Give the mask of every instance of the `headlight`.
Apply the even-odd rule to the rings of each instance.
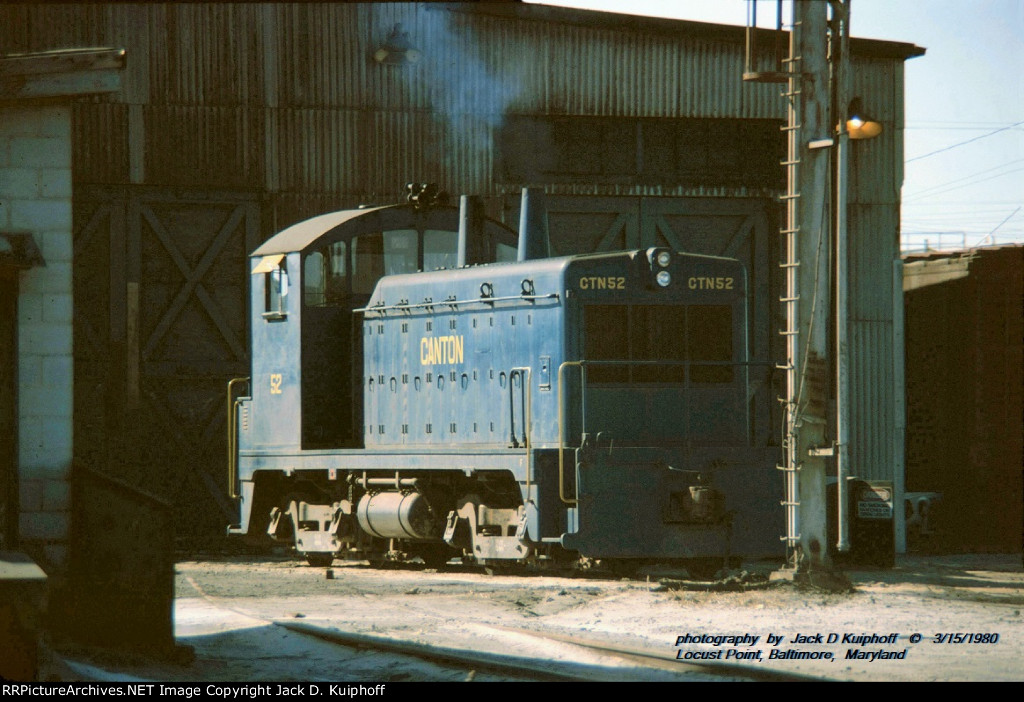
[[[657,264],[661,267],[668,267],[671,261],[671,256],[669,252],[665,251],[662,251],[657,254],[656,260]]]
[[[660,286],[665,287],[669,286],[671,282],[671,276],[669,272],[664,270],[658,272],[656,276],[656,281]]]

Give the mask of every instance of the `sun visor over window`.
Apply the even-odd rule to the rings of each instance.
[[[263,256],[253,269],[252,274],[261,273],[268,273],[278,268],[280,263],[284,258],[285,254],[273,254],[269,255]]]

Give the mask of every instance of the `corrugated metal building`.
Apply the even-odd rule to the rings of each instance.
[[[906,256],[904,290],[906,306],[907,490],[942,493],[928,524],[931,533],[923,536],[922,545],[940,548],[1021,551],[1024,520],[1024,440],[1021,430],[1024,359],[1024,246],[1019,245]]]
[[[778,130],[786,113],[778,85],[743,83],[743,28],[516,4],[341,4],[81,3],[0,5],[0,53],[88,45],[123,46],[129,57],[120,94],[81,101],[74,108],[76,457],[91,466],[115,466],[120,477],[195,507],[178,532],[215,535],[234,512],[223,487],[223,381],[248,371],[245,255],[270,234],[311,215],[358,204],[394,202],[408,180],[439,182],[451,192],[485,195],[489,213],[514,222],[517,191],[525,184],[546,186],[554,248],[558,253],[656,245],[741,258],[750,270],[752,355],[766,363],[756,374],[754,436],[774,466],[782,422],[775,398],[781,393],[770,367],[781,355],[777,236],[785,143]],[[885,127],[882,136],[851,148],[850,214],[853,431],[853,474],[884,479],[902,473],[902,394],[899,343],[898,221],[903,152],[903,61],[924,51],[910,44],[854,40],[853,92]],[[415,49],[415,62],[376,61],[373,54],[388,45]]]

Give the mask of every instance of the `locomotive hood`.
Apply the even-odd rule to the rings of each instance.
[[[386,276],[380,280],[366,308],[367,312],[397,306],[420,307],[441,307],[447,304],[475,301],[485,302],[534,295],[557,296],[565,271],[573,259],[571,256],[518,263],[504,263],[419,273]]]
[[[434,310],[447,306],[453,308],[473,303],[489,303],[519,299],[561,298],[568,295],[585,294],[596,291],[623,292],[627,289],[644,289],[658,297],[660,286],[655,280],[660,268],[652,257],[654,252],[668,249],[650,249],[570,256],[387,276],[381,278],[364,310],[368,315],[377,312],[386,314],[391,310]],[[731,297],[746,290],[746,275],[742,263],[734,259],[692,254],[670,253],[666,269],[670,271],[669,284],[682,286],[702,299],[715,292]],[[587,270],[585,274],[573,274],[574,269]]]

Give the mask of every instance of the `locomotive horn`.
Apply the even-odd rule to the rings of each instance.
[[[470,196],[464,195],[460,197],[458,239],[457,268],[484,262],[482,252],[483,225],[485,217],[483,201],[479,196]]]
[[[525,187],[522,191],[517,261],[523,261],[551,257],[548,230],[547,212],[544,202],[544,193],[542,188],[536,187]]]

